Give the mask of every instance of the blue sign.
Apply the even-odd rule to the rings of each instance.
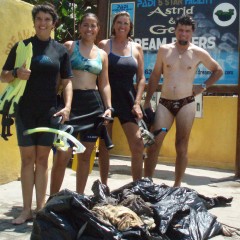
[[[110,18],[109,27],[110,25],[109,29],[111,29],[112,20],[113,20],[115,14],[119,12],[124,11],[128,12],[130,14],[131,20],[133,23],[134,25],[135,19],[135,2],[126,2],[122,3],[115,3],[111,4]],[[134,31],[133,29],[133,33],[134,35]]]
[[[237,85],[239,76],[239,0],[137,0],[129,2],[120,2],[116,0],[111,0],[111,14],[124,10],[129,12],[133,19],[134,27],[134,41],[140,43],[143,49],[144,54],[145,74],[146,79],[149,78],[155,64],[157,52],[161,45],[175,41],[175,35],[174,31],[175,23],[175,19],[183,14],[188,14],[192,16],[196,22],[196,29],[191,42],[208,51],[211,56],[223,67],[224,74],[216,84],[219,85]],[[197,70],[194,84],[201,83],[209,77],[210,73],[204,66],[200,64]]]

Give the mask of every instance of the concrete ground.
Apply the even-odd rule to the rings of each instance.
[[[214,208],[208,211],[217,216],[219,222],[230,227],[234,232],[232,237],[227,237],[220,235],[211,239],[216,240],[240,240],[240,179],[234,179],[234,172],[230,171],[225,171],[217,169],[208,169],[188,167],[186,171],[182,186],[191,188],[208,197],[220,196],[229,197],[233,196],[233,201],[229,207]],[[21,185],[20,181],[14,181],[6,184],[0,185],[0,240],[21,240],[30,239],[33,224],[31,221],[21,225],[16,226],[11,224],[11,220],[19,214],[22,208],[22,204]],[[112,157],[108,185],[109,183],[110,191],[116,189],[132,181],[131,176],[129,158]],[[174,165],[159,164],[158,163],[153,181],[158,184],[164,183],[167,185],[172,186],[174,177]],[[62,189],[66,188],[75,192],[75,172],[71,169],[67,169]],[[93,182],[99,178],[98,166],[95,166],[89,177],[86,189],[86,195],[92,195],[91,189]]]

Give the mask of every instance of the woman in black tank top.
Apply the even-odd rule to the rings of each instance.
[[[112,103],[114,110],[114,117],[118,117],[128,141],[129,147],[131,152],[132,164],[132,177],[134,181],[142,178],[143,156],[144,145],[140,135],[140,131],[137,123],[143,116],[140,106],[141,100],[145,85],[143,53],[142,49],[140,45],[132,41],[130,37],[132,32],[133,26],[128,12],[119,12],[114,16],[112,27],[112,38],[110,39],[103,40],[99,43],[99,47],[106,51],[108,53],[109,65],[109,79],[111,87]],[[107,150],[105,147],[103,142],[100,142],[99,160],[101,180],[103,184],[107,184],[107,179],[109,168],[109,155]],[[108,124],[108,132],[112,134],[112,124]],[[136,75],[136,89],[134,85],[134,79]]]

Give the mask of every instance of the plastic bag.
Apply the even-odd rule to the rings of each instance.
[[[164,185],[159,185],[155,184],[149,179],[144,179],[130,183],[116,190],[110,192],[108,188],[100,183],[99,181],[95,181],[92,188],[94,195],[90,196],[85,196],[68,190],[64,190],[55,195],[50,197],[44,208],[38,212],[34,221],[31,237],[32,240],[48,239],[49,240],[69,240],[71,239],[82,240],[86,239],[91,240],[100,239],[107,240],[160,240],[203,240],[222,233],[222,225],[217,221],[216,217],[209,213],[207,209],[218,206],[225,206],[231,202],[232,198],[217,197],[213,198],[204,197],[193,190],[188,188],[175,188]],[[91,210],[95,205],[114,204],[120,204],[130,195],[136,195],[145,201],[149,207],[153,210],[153,218],[157,227],[150,230],[145,226],[130,228],[124,231],[118,231],[114,225],[107,224],[96,217]]]

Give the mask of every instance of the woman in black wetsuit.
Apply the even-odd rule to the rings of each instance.
[[[64,121],[69,119],[72,97],[72,84],[70,79],[72,75],[68,52],[63,46],[51,38],[50,35],[55,26],[58,17],[53,6],[49,4],[35,5],[32,11],[33,22],[36,33],[35,36],[23,41],[25,45],[31,42],[33,54],[30,69],[27,69],[24,65],[19,68],[14,68],[18,43],[12,48],[1,73],[1,78],[3,82],[11,83],[16,77],[27,81],[24,93],[19,102],[18,109],[16,116],[16,124],[18,143],[20,149],[21,159],[21,178],[23,201],[23,209],[19,216],[11,222],[14,224],[22,224],[33,217],[31,208],[32,202],[33,189],[35,186],[36,194],[36,210],[40,210],[45,205],[45,200],[48,176],[48,158],[54,139],[54,134],[50,133],[39,133],[31,135],[23,136],[23,132],[27,129],[39,127],[51,127],[50,122],[50,109],[57,106],[57,84],[58,76],[60,75],[62,82],[65,99],[65,105],[57,115],[62,115]]]
[[[144,145],[140,135],[140,131],[138,126],[137,121],[143,117],[143,114],[140,107],[141,100],[145,85],[144,67],[143,52],[141,46],[137,43],[133,42],[130,37],[132,32],[133,26],[128,12],[119,12],[114,16],[112,27],[112,35],[111,39],[102,40],[98,46],[107,52],[109,61],[109,78],[112,96],[112,105],[114,109],[114,117],[118,117],[122,126],[124,132],[127,138],[132,156],[132,177],[134,181],[139,179],[142,177],[143,155]],[[101,179],[103,184],[107,184],[107,179],[109,168],[109,155],[104,143],[100,140],[99,160]],[[112,130],[112,126],[111,122],[108,126],[108,131],[111,135]],[[134,76],[136,76],[136,90],[134,86]]]

